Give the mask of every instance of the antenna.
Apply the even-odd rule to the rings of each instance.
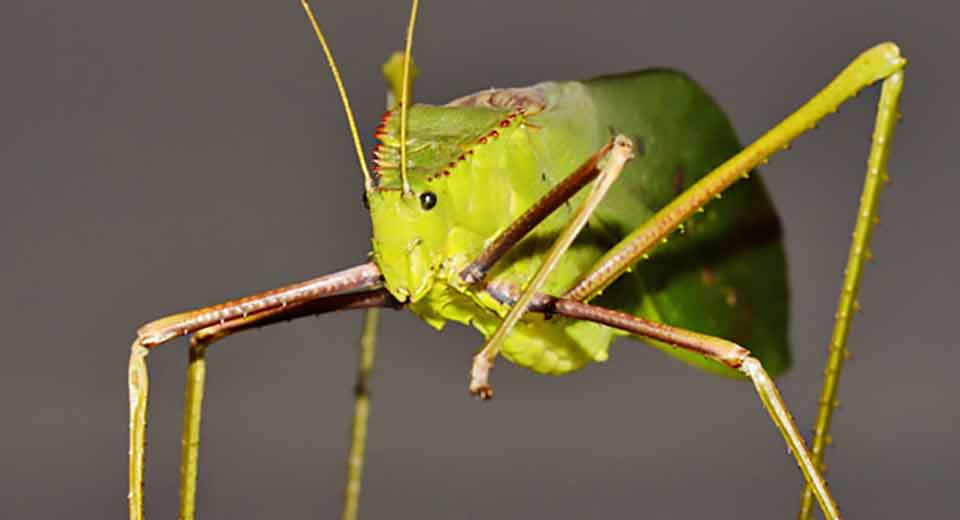
[[[356,152],[357,158],[364,176],[365,190],[369,192],[374,189],[374,184],[366,163],[353,112],[339,71],[329,46],[307,0],[301,0],[301,4],[323,49],[340,95],[343,107],[345,111]],[[406,85],[408,69],[405,65],[404,74],[404,97],[407,91]],[[411,50],[408,36],[407,53]],[[403,144],[401,148],[402,155],[406,151]],[[404,174],[404,185],[406,188],[406,178]],[[404,112],[402,121],[405,121],[405,109]],[[401,131],[405,130],[404,123]],[[403,172],[405,173],[405,166]]]
[[[403,74],[401,96],[401,117],[400,148],[402,192],[405,196],[411,193],[408,180],[407,165],[407,141],[408,119],[408,111],[410,91],[410,64],[412,60],[412,44],[418,8],[419,4],[419,0],[413,0],[412,3],[406,38],[406,42],[403,61]]]

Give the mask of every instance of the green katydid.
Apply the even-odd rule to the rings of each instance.
[[[181,517],[193,517],[205,350],[213,341],[239,331],[317,313],[355,308],[406,307],[435,327],[451,320],[475,326],[489,341],[473,361],[471,391],[483,397],[492,396],[487,377],[496,355],[541,373],[562,374],[606,358],[609,345],[617,336],[634,335],[686,362],[712,372],[750,378],[800,466],[811,490],[805,495],[806,512],[814,495],[828,518],[840,517],[818,470],[831,406],[822,406],[811,456],[769,377],[788,368],[785,266],[778,219],[759,178],[749,173],[865,86],[884,81],[865,188],[844,283],[822,403],[832,403],[846,334],[890,144],[905,61],[894,44],[882,44],[865,52],[808,103],[742,152],[725,115],[693,81],[671,70],[653,70],[576,82],[548,82],[524,88],[485,91],[461,97],[442,107],[410,105],[411,47],[417,4],[414,0],[401,72],[393,73],[396,106],[383,117],[373,172],[368,171],[341,79],[322,33],[304,1],[339,87],[355,143],[374,231],[372,262],[336,273],[227,303],[162,318],[142,327],[133,346],[130,368],[131,454],[130,462],[131,518],[141,518],[147,385],[146,354],[153,346],[192,333],[181,483]],[[368,402],[363,391],[358,393],[348,498],[345,518],[355,515]],[[375,314],[369,314],[365,327],[366,356],[361,369],[360,390],[372,359]],[[593,191],[581,189],[597,178]]]

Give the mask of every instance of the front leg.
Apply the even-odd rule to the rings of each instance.
[[[129,474],[129,512],[131,520],[143,520],[143,499],[146,421],[149,383],[146,358],[151,349],[178,337],[193,334],[188,375],[181,488],[181,518],[191,518],[194,499],[198,433],[205,367],[205,349],[211,343],[235,332],[305,316],[345,309],[394,306],[396,301],[383,289],[362,292],[344,293],[374,287],[382,281],[379,269],[375,264],[365,264],[325,276],[221,304],[173,315],[150,322],[139,329],[137,339],[133,342],[128,369],[130,428]]]

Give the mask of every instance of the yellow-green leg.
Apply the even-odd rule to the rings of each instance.
[[[328,308],[312,307],[302,304],[269,310],[201,329],[192,336],[186,384],[181,457],[180,503],[179,520],[192,520],[195,516],[195,509],[201,420],[206,368],[205,353],[211,344],[235,333],[261,326],[338,308],[342,309],[383,305],[378,297],[366,301],[361,293],[346,296],[339,304],[335,303]],[[363,449],[369,405],[366,388],[373,361],[373,349],[376,337],[377,308],[369,308],[361,341],[361,375],[358,381],[358,395],[355,412],[353,438],[350,457],[348,483],[345,500],[345,515],[350,499],[351,488],[355,486],[357,490],[353,499],[353,510],[355,515],[363,457]],[[360,461],[354,469],[355,458]]]
[[[201,329],[192,336],[186,384],[181,457],[180,506],[178,520],[192,520],[195,516],[202,402],[204,392],[206,368],[205,353],[211,344],[235,333],[253,328],[329,310],[368,307],[372,314],[368,313],[361,342],[361,366],[362,380],[357,383],[363,387],[363,395],[358,394],[354,431],[350,459],[350,471],[346,501],[350,500],[350,487],[355,481],[358,492],[368,409],[366,386],[373,360],[373,348],[376,336],[376,306],[383,306],[382,298],[375,296],[368,301],[363,294],[382,294],[378,291],[367,293],[357,293],[345,296],[339,301],[329,297],[327,306],[300,304],[276,308]],[[352,466],[355,454],[360,462],[355,473]],[[354,512],[356,507],[354,496]]]
[[[610,250],[565,293],[564,298],[586,301],[598,294],[695,213],[728,187],[757,167],[767,162],[776,152],[786,149],[795,138],[812,129],[821,120],[836,111],[840,105],[871,84],[890,78],[902,70],[906,62],[900,55],[898,47],[892,43],[882,43],[862,53],[822,90],[772,129],[690,187]],[[892,109],[895,110],[896,99],[892,99]]]
[[[354,414],[351,433],[351,444],[347,462],[347,480],[344,490],[344,506],[342,516],[342,520],[356,520],[359,506],[359,499],[361,491],[370,403],[369,388],[369,382],[374,363],[379,313],[379,309],[371,308],[366,311],[364,321],[363,331],[360,341],[360,356],[355,389],[355,397]]]
[[[195,518],[195,508],[201,420],[206,368],[205,354],[209,345],[231,334],[263,323],[271,314],[264,313],[200,330],[192,336],[186,382],[181,458],[180,507],[178,519],[189,520]],[[377,334],[378,308],[367,308],[360,344],[360,363],[355,390],[356,399],[351,438],[351,445],[348,461],[348,478],[344,493],[343,520],[356,520],[362,476],[367,425],[369,413],[369,398],[368,385],[373,366]]]
[[[143,520],[144,510],[144,476],[145,454],[145,440],[148,394],[148,373],[146,358],[149,350],[137,340],[132,345],[128,371],[129,413],[130,420],[129,427],[130,432],[129,445],[129,490],[128,499],[130,520]]]
[[[814,454],[808,454],[805,448],[793,452],[807,480],[802,513],[803,518],[809,515],[811,495],[816,497],[827,519],[838,518],[838,513],[820,475],[824,447],[829,434],[830,417],[845,349],[844,345],[853,309],[862,266],[867,256],[869,233],[874,221],[880,183],[886,175],[885,170],[902,84],[905,62],[895,44],[885,43],[876,46],[860,55],[820,92],[804,105],[767,133],[692,186],[604,255],[563,297],[570,300],[587,301],[615,280],[697,211],[737,180],[768,160],[774,153],[787,147],[792,140],[814,127],[822,119],[837,110],[838,106],[867,86],[883,80],[883,86],[865,186],[840,302],[816,428]],[[760,393],[768,410],[772,402],[786,410],[771,382],[772,392]],[[771,414],[789,444],[795,443],[783,428],[771,408]]]
[[[878,107],[870,154],[868,159],[866,177],[854,230],[829,349],[812,444],[812,456],[818,469],[824,471],[824,452],[829,440],[829,434],[833,411],[836,406],[839,380],[847,351],[846,343],[853,315],[859,307],[856,298],[864,265],[870,257],[869,246],[872,230],[877,220],[876,214],[882,185],[888,180],[887,163],[895,123],[899,116],[897,109],[903,82],[903,71],[898,71],[884,80]],[[799,516],[801,520],[808,520],[812,512],[814,493],[808,485],[804,488]]]
[[[209,327],[200,330],[191,337],[186,378],[183,421],[183,431],[181,441],[181,458],[178,520],[191,520],[195,517],[200,436],[200,431],[206,371],[206,351],[210,345],[234,332],[263,318],[267,313],[254,315]]]
[[[206,364],[205,356],[209,340],[198,334],[192,337],[189,352],[189,360],[186,380],[185,399],[181,453],[180,499],[178,519],[183,520],[193,519],[195,515],[195,502],[197,485],[198,458],[200,439],[200,426],[202,414],[202,402],[205,386]]]

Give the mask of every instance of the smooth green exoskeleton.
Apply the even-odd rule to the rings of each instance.
[[[374,232],[371,263],[235,301],[165,317],[142,326],[133,345],[130,364],[130,516],[141,519],[147,391],[146,355],[151,348],[180,336],[192,334],[184,426],[180,518],[193,518],[206,347],[234,332],[324,312],[357,308],[406,307],[438,329],[450,320],[474,326],[489,341],[473,360],[471,392],[489,399],[488,374],[497,355],[538,372],[560,375],[607,358],[609,345],[617,336],[633,335],[692,365],[719,374],[749,378],[808,482],[803,515],[815,496],[827,519],[840,516],[819,471],[831,407],[822,407],[811,455],[770,377],[789,366],[786,332],[788,296],[780,222],[754,169],[865,86],[884,81],[865,187],[843,288],[822,402],[832,403],[853,304],[889,150],[905,61],[894,44],[881,44],[863,53],[821,92],[760,139],[742,150],[725,115],[702,89],[681,73],[659,69],[579,81],[541,83],[530,87],[485,91],[461,97],[443,106],[410,105],[411,46],[417,3],[413,1],[405,54],[392,68],[392,106],[378,129],[373,172],[367,169],[343,85],[327,44],[306,2],[302,3],[324,49],[342,97],[359,159]],[[356,517],[369,403],[366,387],[373,361],[376,314],[365,321],[344,518]]]

